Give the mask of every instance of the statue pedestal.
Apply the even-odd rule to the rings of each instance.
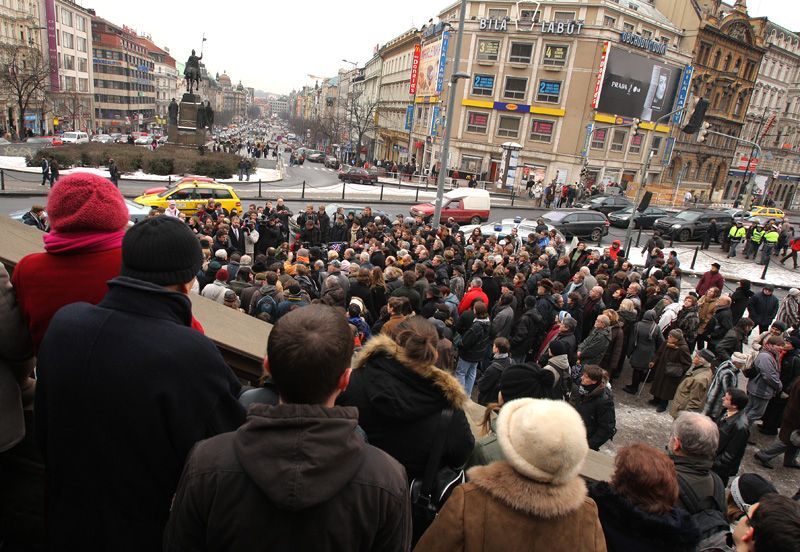
[[[198,128],[197,121],[198,110],[201,106],[200,97],[189,93],[185,93],[179,105],[177,125],[168,125],[168,143],[186,147],[195,147],[207,144],[207,133],[205,128]]]

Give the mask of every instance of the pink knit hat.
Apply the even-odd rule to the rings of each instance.
[[[47,211],[52,229],[58,232],[84,232],[88,231],[105,232],[114,232],[125,228],[129,220],[129,211],[120,192],[108,179],[90,173],[75,173],[60,178],[50,192],[47,205]]]

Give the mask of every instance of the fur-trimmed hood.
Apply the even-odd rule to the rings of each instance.
[[[578,510],[589,495],[584,481],[577,476],[560,485],[541,483],[525,477],[518,473],[507,461],[498,461],[486,466],[477,466],[468,470],[467,474],[469,481],[494,498],[513,509],[539,518],[550,519],[564,516]]]
[[[431,364],[420,364],[407,356],[404,349],[389,337],[384,335],[376,335],[366,343],[355,359],[353,366],[355,370],[369,369],[376,364],[382,364],[381,360],[395,361],[414,374],[430,382],[435,388],[439,390],[449,404],[455,408],[462,409],[467,399],[465,392],[455,377]]]

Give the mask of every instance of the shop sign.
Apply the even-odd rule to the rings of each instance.
[[[421,44],[417,43],[414,47],[414,52],[412,60],[412,66],[411,70],[410,81],[409,94],[414,95],[416,94],[418,75],[419,64],[420,62]]]
[[[664,55],[667,49],[667,44],[659,41],[655,41],[630,32],[622,32],[620,35],[620,41],[625,44],[628,44],[647,51],[653,53]]]
[[[571,35],[580,35],[584,24],[584,20],[568,20],[566,21],[545,21],[527,28],[516,25],[516,30],[531,31],[538,28],[542,34]],[[479,29],[490,31],[508,31],[508,22],[511,20],[507,18],[483,18],[479,20]]]

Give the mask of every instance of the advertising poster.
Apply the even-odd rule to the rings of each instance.
[[[682,70],[642,55],[611,47],[608,52],[603,80],[600,89],[597,110],[603,113],[626,117],[638,118],[644,121],[655,121],[671,111],[680,83]]]
[[[413,125],[414,105],[408,105],[406,109],[405,122],[405,127],[404,127],[406,131],[410,131]]]
[[[436,96],[438,94],[437,85],[439,77],[442,54],[443,37],[441,36],[436,39],[422,45],[421,49],[417,80],[417,96],[422,97]]]
[[[414,48],[414,52],[412,60],[412,65],[410,77],[410,81],[409,94],[414,96],[416,93],[418,81],[418,75],[421,51],[421,44],[415,44]]]

